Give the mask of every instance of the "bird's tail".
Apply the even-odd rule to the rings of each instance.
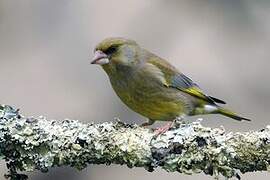
[[[233,112],[230,110],[220,107],[219,106],[216,113],[221,114],[223,115],[239,121],[245,120],[248,121],[252,121],[249,119],[245,118],[238,115],[234,112]]]

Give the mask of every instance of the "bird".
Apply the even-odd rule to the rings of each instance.
[[[172,126],[174,120],[180,117],[208,114],[220,114],[239,121],[243,120],[250,121],[250,119],[243,117],[232,111],[221,106],[220,104],[226,104],[224,101],[204,93],[202,89],[191,79],[177,69],[166,60],[140,46],[136,41],[120,37],[111,37],[103,40],[97,44],[94,50],[94,55],[91,64],[101,65],[108,76],[112,87],[118,96],[129,108],[147,118],[148,118],[148,121],[141,124],[143,127],[152,125],[157,121],[164,121],[169,122],[164,126],[157,129],[157,134],[163,133],[169,130]]]

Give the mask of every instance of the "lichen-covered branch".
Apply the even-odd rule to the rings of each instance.
[[[0,156],[5,160],[10,171],[8,177],[12,179],[26,179],[26,176],[16,172],[21,171],[28,171],[39,170],[46,173],[50,167],[61,166],[71,166],[80,169],[84,168],[89,164],[117,164],[126,165],[131,168],[134,167],[144,167],[146,170],[151,171],[158,167],[170,172],[179,171],[177,172],[189,174],[202,172],[217,177],[221,175],[229,178],[235,176],[240,178],[239,173],[258,171],[266,171],[270,169],[270,125],[259,131],[254,131],[242,133],[225,133],[224,128],[213,128],[203,127],[198,121],[190,124],[176,123],[174,128],[163,134],[156,136],[151,130],[134,125],[130,125],[119,122],[108,122],[100,124],[84,124],[74,120],[66,120],[62,121],[48,120],[43,117],[36,118],[19,116],[18,111],[8,106],[1,106],[0,111]]]

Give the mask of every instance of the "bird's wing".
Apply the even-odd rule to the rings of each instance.
[[[177,69],[164,60],[159,58],[160,57],[156,57],[150,60],[146,63],[150,63],[156,66],[164,75],[164,77],[166,81],[166,83],[164,83],[165,86],[171,88],[175,88],[179,90],[189,94],[193,96],[206,101],[210,103],[217,103],[226,104],[224,101],[217,98],[212,97],[205,94],[203,92],[198,85],[185,75],[177,70]]]
[[[212,97],[205,94],[203,92],[197,84],[195,83],[189,78],[183,74],[182,73],[178,73],[174,75],[173,75],[171,79],[171,83],[170,87],[173,87],[185,92],[193,96],[197,97],[206,101],[210,103],[217,103],[226,104],[224,101],[217,98]]]

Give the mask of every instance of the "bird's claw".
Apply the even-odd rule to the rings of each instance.
[[[162,127],[160,127],[154,130],[154,134],[157,136],[166,132],[172,127],[173,122],[171,122]]]

